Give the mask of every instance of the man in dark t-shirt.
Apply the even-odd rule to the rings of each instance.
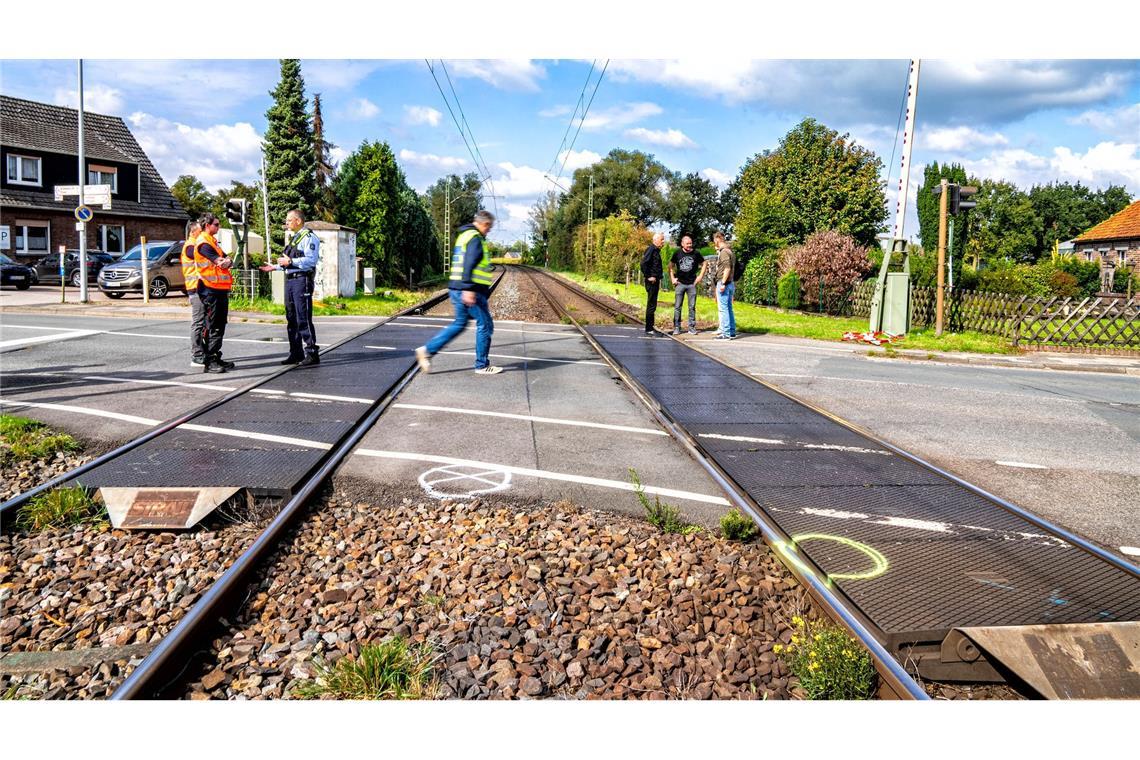
[[[640,266],[647,294],[647,300],[645,318],[645,331],[648,336],[654,333],[655,312],[657,305],[660,286],[663,275],[661,257],[661,247],[664,242],[664,234],[659,232],[654,234],[652,241],[643,254]]]
[[[669,265],[670,276],[675,292],[674,317],[674,326],[673,335],[680,335],[682,306],[687,293],[689,298],[688,315],[689,334],[696,334],[696,281],[703,280],[707,264],[698,250],[694,250],[691,237],[686,235],[682,239],[680,249],[674,253]]]

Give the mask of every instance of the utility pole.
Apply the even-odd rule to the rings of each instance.
[[[448,272],[450,268],[450,263],[447,251],[451,244],[450,208],[451,204],[450,199],[450,176],[449,174],[445,187],[445,218],[443,248],[443,255],[444,259],[442,272]]]
[[[84,132],[83,60],[79,58],[78,63],[78,197],[78,207],[84,207],[84,188],[86,181],[85,161]],[[86,245],[86,222],[80,221],[76,223],[79,236],[80,300],[83,304],[88,302]]]
[[[589,179],[588,206],[587,240],[586,243],[586,257],[587,274],[589,269],[591,260],[590,255],[591,250],[592,232],[593,210],[593,175],[591,171]]]
[[[263,197],[263,208],[265,225],[264,229],[265,233],[265,250],[267,263],[273,263],[273,259],[271,253],[271,230],[269,224],[268,191],[268,185],[265,166],[264,153],[261,158],[262,193]]]
[[[944,296],[946,250],[949,189],[948,179],[942,178],[940,186],[937,279],[936,302],[936,319],[935,336],[941,336],[943,332]]]

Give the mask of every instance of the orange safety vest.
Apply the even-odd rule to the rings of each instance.
[[[216,252],[219,257],[225,257],[224,253],[212,235],[203,231],[197,239],[194,249],[194,258],[197,269],[197,276],[201,283],[211,289],[228,291],[232,289],[232,277],[230,271],[219,266],[198,252],[201,245],[209,245]]]
[[[193,237],[186,240],[181,251],[181,266],[185,282],[185,288],[188,293],[197,290],[198,278],[198,271],[195,262],[195,250],[197,243],[197,237]]]

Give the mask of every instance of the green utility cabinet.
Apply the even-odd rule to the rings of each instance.
[[[871,306],[870,323],[869,327],[872,332],[880,331],[893,335],[903,335],[910,331],[910,282],[909,259],[905,241],[894,240],[890,252],[885,253],[879,273]],[[894,255],[901,255],[901,271],[890,271]]]

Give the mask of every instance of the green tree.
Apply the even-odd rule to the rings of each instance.
[[[984,262],[991,266],[1001,263],[1033,263],[1038,257],[1038,242],[1041,224],[1028,195],[1009,182],[988,179],[972,183],[979,187],[976,197],[977,206],[968,215],[968,233],[966,253],[976,264]]]
[[[916,198],[921,240],[924,251],[937,255],[940,199],[935,193],[935,188],[939,188],[941,179],[945,178],[951,183],[962,185],[969,185],[965,169],[959,164],[940,165],[936,160],[924,168],[923,183],[919,189]],[[960,215],[955,219],[955,234],[953,256],[956,264],[962,260],[966,247],[967,230],[964,217]]]
[[[1074,184],[1060,182],[1034,186],[1029,191],[1028,196],[1040,223],[1036,238],[1035,251],[1038,259],[1049,255],[1058,241],[1062,242],[1072,239],[1126,207],[1131,201],[1130,194],[1122,186],[1110,186],[1103,190],[1094,192],[1089,188],[1078,183]]]
[[[613,281],[629,281],[639,264],[641,254],[651,241],[652,235],[647,228],[640,224],[627,212],[623,210],[619,214],[595,221],[590,235],[589,248],[587,252],[586,225],[580,225],[576,228],[574,243],[576,269],[590,275]]]
[[[313,217],[314,205],[317,196],[316,171],[313,132],[306,109],[306,99],[299,61],[295,59],[281,59],[281,79],[271,94],[273,103],[266,113],[267,125],[263,146],[266,159],[266,181],[268,192],[271,230],[275,247],[280,248],[284,242],[283,222],[288,209],[299,208],[309,218]]]
[[[545,266],[548,247],[548,239],[559,203],[559,196],[557,192],[549,190],[538,199],[528,214],[527,227],[532,243],[530,251],[533,262]]]
[[[171,187],[171,193],[185,210],[190,219],[196,219],[205,213],[213,210],[214,204],[214,197],[194,175],[181,175]]]
[[[249,185],[236,180],[231,180],[230,187],[218,190],[214,195],[211,209],[222,221],[226,227],[232,228],[232,224],[227,220],[224,212],[226,201],[232,198],[244,198],[248,204],[247,216],[250,231],[262,236],[266,235],[265,230],[262,194],[260,184]]]
[[[471,172],[461,177],[455,174],[442,177],[427,189],[425,196],[431,220],[446,246],[446,250],[440,257],[450,259],[450,247],[454,241],[458,227],[471,222],[475,214],[482,206],[483,197],[481,181],[478,174]],[[446,223],[447,215],[444,211],[450,197],[450,227]]]
[[[332,187],[336,169],[331,157],[331,152],[336,146],[324,139],[324,126],[319,92],[314,97],[313,122],[313,143],[314,153],[316,194],[314,203],[316,218],[329,222],[334,221],[336,197]]]
[[[888,215],[880,171],[883,163],[873,152],[854,143],[849,137],[808,118],[787,133],[776,148],[756,155],[743,167],[740,178],[740,209],[735,222],[735,234],[740,246],[748,256],[758,251],[754,246],[769,245],[772,241],[801,242],[812,232],[828,229],[850,235],[861,245],[872,246]]]
[[[666,204],[667,208],[666,220],[670,225],[673,237],[678,240],[684,235],[689,235],[697,246],[708,244],[714,231],[723,227],[722,218],[721,194],[711,182],[695,173],[690,173],[682,177],[676,178],[671,184]]]
[[[403,232],[402,224],[406,221],[401,209],[406,182],[388,143],[365,141],[357,150],[343,161],[334,187],[337,200],[337,222],[357,230],[357,254],[376,270],[381,282],[391,282],[406,278],[406,270],[398,248]]]

